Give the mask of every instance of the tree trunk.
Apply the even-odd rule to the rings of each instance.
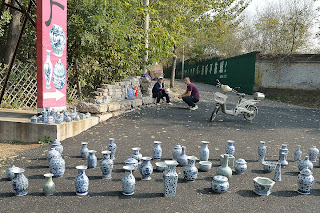
[[[12,57],[14,53],[14,51],[19,35],[21,19],[22,14],[18,11],[11,8],[10,7],[10,12],[12,15],[12,19],[9,25],[8,32],[7,40],[6,45],[4,58],[4,62],[5,64],[9,64]],[[19,6],[16,2],[15,0],[11,0],[11,5],[12,5],[17,8],[19,8]],[[17,0],[20,2],[21,2],[21,0]]]
[[[173,88],[174,86],[175,75],[176,65],[177,58],[176,53],[176,46],[174,46],[174,50],[173,51],[174,55],[173,60],[171,73],[170,88]]]

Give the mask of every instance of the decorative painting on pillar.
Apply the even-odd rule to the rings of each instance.
[[[67,0],[37,0],[37,104],[38,112],[42,111],[46,107],[54,108],[57,110],[61,110],[66,109],[66,105],[67,69],[67,49]]]

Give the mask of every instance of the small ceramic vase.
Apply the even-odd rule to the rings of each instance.
[[[172,151],[173,159],[173,160],[177,160],[177,157],[181,155],[182,151],[182,148],[180,144],[176,144]]]
[[[55,177],[63,177],[65,170],[65,163],[64,159],[60,156],[53,156],[55,157],[51,158],[49,166],[50,170],[50,174],[51,172],[54,176]]]
[[[88,164],[88,168],[96,168],[97,164],[97,157],[95,155],[96,151],[94,150],[89,150],[88,153],[89,151]]]
[[[209,154],[210,152],[208,148],[208,144],[211,142],[205,141],[201,141],[202,145],[202,146],[200,150],[200,161],[208,161],[209,159]]]
[[[274,176],[273,180],[276,182],[280,182],[281,180],[281,163],[277,163]]]
[[[188,161],[188,165],[184,168],[183,174],[184,172],[184,180],[187,181],[195,181],[197,177],[198,173],[198,170],[195,165],[196,159],[196,157],[194,156],[189,156],[187,157]]]
[[[218,175],[219,176],[214,176],[213,180],[211,184],[211,187],[213,191],[217,193],[221,193],[226,192],[229,188],[228,178],[227,177]]]
[[[71,122],[72,121],[72,117],[68,115],[64,117],[64,118],[66,122]]]
[[[109,141],[108,150],[111,151],[111,160],[114,160],[115,159],[115,155],[117,147],[115,143],[114,144],[115,139],[113,138],[109,138]]]
[[[234,141],[232,140],[228,140],[228,147],[227,145],[225,151],[226,149],[226,154],[233,155],[233,157],[235,152]]]
[[[182,146],[182,151],[181,156],[180,154],[177,158],[177,161],[180,167],[181,166],[186,166],[188,163],[188,161],[186,153],[186,147],[184,146]]]
[[[227,177],[229,179],[232,175],[232,170],[228,165],[228,155],[225,154],[224,157],[223,161],[222,166],[219,167],[217,171],[217,175],[221,175]]]
[[[15,175],[12,181],[12,184],[13,188],[16,192],[15,196],[23,196],[27,194],[28,183],[28,179],[24,176],[24,169],[16,167],[13,171]]]
[[[161,160],[162,153],[161,142],[159,141],[154,141],[153,155],[153,159],[156,160]]]
[[[80,153],[82,158],[88,158],[89,154],[88,150],[89,152],[89,150],[87,146],[88,144],[88,142],[83,142],[81,143],[82,147]]]
[[[109,149],[108,151],[102,151],[103,157],[103,158],[100,162],[100,167],[102,174],[102,179],[110,179],[112,178],[111,175],[114,163],[110,158],[111,151],[110,153]]]
[[[309,149],[309,160],[312,162],[316,162],[317,160],[317,156],[318,158],[319,150],[315,147],[317,146],[313,146],[313,147]]]
[[[314,178],[310,169],[303,169],[300,173],[297,178],[298,182],[298,193],[303,194],[310,194],[310,191],[312,186],[314,182]]]
[[[44,184],[42,186],[43,192],[46,196],[50,196],[54,194],[55,190],[55,184],[52,179],[53,175],[52,173],[46,173],[48,174],[44,174],[45,180]]]
[[[30,118],[31,123],[38,123],[39,122],[39,118],[35,115]]]
[[[300,171],[306,168],[310,169],[312,172],[313,168],[313,163],[309,160],[309,156],[306,156],[305,159],[300,161],[298,165],[298,167],[299,171]]]
[[[142,163],[140,167],[140,173],[142,176],[141,180],[151,180],[151,175],[153,172],[153,167],[150,161],[151,161],[152,158],[150,157],[142,157],[143,162]]]
[[[135,186],[135,178],[132,173],[133,167],[129,165],[125,166],[123,166],[124,171],[125,169],[125,174],[123,178],[122,179],[122,193],[125,195],[132,195],[134,194]]]
[[[294,161],[298,162],[299,161],[301,160],[302,151],[301,150],[301,145],[298,145],[297,148],[294,153]]]
[[[60,142],[56,139],[52,142],[52,144],[51,148],[53,148],[57,150],[60,154],[62,156],[63,151],[63,147]]]
[[[281,148],[279,150],[279,159],[280,161],[280,157],[281,153],[285,153],[284,154],[288,155],[288,149],[286,144],[282,144]]]
[[[136,171],[138,167],[138,161],[135,159],[131,157],[132,158],[128,158],[124,163],[129,166],[129,165],[133,167],[132,171]]]
[[[6,170],[6,174],[9,180],[11,181],[14,177],[15,175],[13,171],[15,169],[19,167],[15,167],[13,164],[13,166],[9,168]]]
[[[91,117],[91,113],[89,112],[88,112],[85,114],[87,118],[90,118]]]
[[[130,156],[138,161],[138,164],[142,164],[141,163],[142,154],[139,152],[141,148],[139,147],[135,147],[131,149],[134,151],[134,152],[132,156]]]
[[[165,162],[167,166],[167,171],[163,173],[164,183],[164,196],[167,197],[171,197],[176,195],[176,191],[178,179],[178,175],[176,171],[176,166],[178,165],[177,161],[173,160],[167,160]]]
[[[287,155],[287,153],[283,152],[280,153],[279,162],[281,163],[281,167],[283,167],[283,168],[287,166],[288,166]]]
[[[267,149],[265,145],[265,141],[260,141],[260,146],[258,148],[258,153],[259,157],[258,161],[261,162],[266,161],[264,160],[267,150]]]
[[[50,148],[52,149],[47,152],[47,158],[50,165],[51,158],[52,159],[54,157],[61,157],[61,154],[54,148]]]
[[[82,196],[87,195],[88,193],[89,183],[89,179],[86,174],[85,171],[87,168],[86,166],[82,165],[81,166],[77,166],[76,169],[78,170],[78,174],[76,178],[75,177],[75,182],[76,194]]]
[[[235,167],[235,171],[237,174],[241,174],[245,173],[245,172],[247,169],[247,162],[243,159],[239,158],[236,162]]]

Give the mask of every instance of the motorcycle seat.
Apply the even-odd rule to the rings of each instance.
[[[237,93],[237,95],[243,98],[244,98],[246,94],[244,93]]]

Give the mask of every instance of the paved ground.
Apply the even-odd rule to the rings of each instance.
[[[0,189],[0,212],[7,212],[18,211],[23,212],[147,212],[155,211],[162,212],[319,212],[320,181],[319,183],[320,167],[315,167],[314,172],[315,182],[310,196],[302,196],[297,193],[297,163],[293,162],[293,153],[297,145],[301,143],[303,150],[303,156],[307,155],[308,149],[313,145],[320,147],[320,110],[299,107],[265,100],[259,106],[259,114],[252,123],[246,122],[242,116],[235,117],[219,114],[215,123],[207,122],[214,106],[212,100],[213,92],[218,90],[210,85],[198,84],[202,98],[197,111],[186,110],[184,103],[178,103],[172,106],[149,107],[111,119],[88,130],[75,137],[63,141],[66,170],[64,177],[54,179],[56,186],[56,195],[49,197],[42,196],[43,174],[49,172],[45,155],[50,146],[42,146],[36,149],[28,150],[15,159],[14,165],[26,169],[25,175],[29,178],[29,195],[22,197],[15,197],[10,181],[6,180],[5,174],[1,172]],[[187,146],[187,154],[198,156],[202,140],[209,140],[210,158],[214,166],[208,173],[200,172],[195,182],[187,183],[183,181],[183,168],[178,167],[179,180],[176,197],[170,198],[164,198],[162,194],[163,190],[162,173],[154,172],[150,181],[141,181],[141,176],[138,171],[134,173],[137,181],[135,195],[130,197],[122,196],[121,191],[121,179],[124,175],[122,168],[124,160],[131,156],[132,152],[131,147],[141,146],[141,153],[145,156],[152,156],[153,140],[162,140],[163,159],[170,159],[172,147],[177,143]],[[113,172],[111,180],[102,180],[100,168],[86,170],[90,180],[89,195],[84,197],[75,196],[74,179],[77,174],[75,167],[82,164],[86,165],[86,161],[79,158],[79,154],[82,141],[89,141],[89,148],[98,151],[97,156],[101,159],[101,151],[106,149],[109,137],[115,137],[118,148]],[[282,182],[276,183],[269,197],[259,197],[253,191],[253,178],[260,176],[272,178],[274,173],[264,173],[261,164],[257,162],[257,149],[260,140],[265,140],[268,147],[267,160],[278,160],[278,148],[284,143],[288,144],[289,152],[289,166],[282,170]],[[243,158],[248,162],[248,172],[242,175],[233,175],[230,179],[230,190],[223,194],[212,193],[210,189],[212,179],[219,165],[218,156],[223,153],[228,139],[235,140],[236,151],[235,155],[236,159]]]

